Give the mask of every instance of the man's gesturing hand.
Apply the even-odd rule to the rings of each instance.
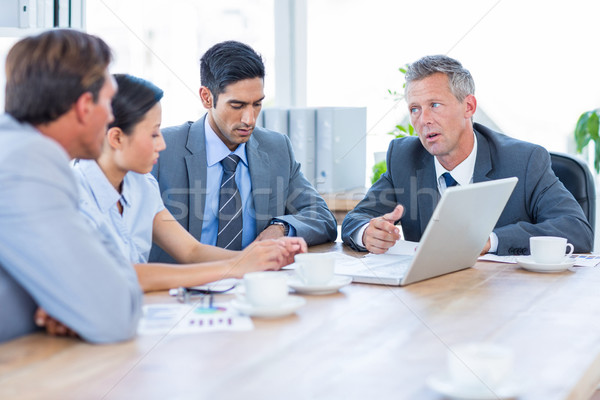
[[[404,211],[404,207],[401,205],[397,205],[395,209],[391,212],[379,217],[371,219],[368,226],[365,230],[362,237],[363,243],[369,252],[379,254],[386,252],[389,248],[393,246],[398,239],[400,239],[400,230],[393,224],[400,219]]]

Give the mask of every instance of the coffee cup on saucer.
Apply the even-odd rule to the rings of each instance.
[[[253,272],[245,274],[243,278],[245,293],[245,298],[248,303],[254,307],[274,307],[279,306],[285,302],[288,298],[288,288],[286,275],[280,272],[266,272]]]
[[[487,343],[466,343],[460,345],[454,346],[448,351],[447,358],[447,363],[449,378],[455,387],[465,391],[476,393],[482,393],[493,392],[506,383],[507,378],[513,367],[514,359],[514,355],[512,350],[504,346]]]
[[[329,283],[334,277],[335,259],[333,255],[328,253],[303,253],[295,255],[294,259],[297,265],[296,272],[297,277],[306,285],[324,285]]]
[[[570,256],[573,252],[574,248],[572,244],[567,242],[567,238],[548,236],[535,236],[530,238],[530,252],[534,261],[539,264],[558,264],[564,261],[566,256]]]

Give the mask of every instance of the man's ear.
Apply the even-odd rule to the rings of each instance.
[[[121,149],[123,145],[125,135],[121,128],[117,127],[111,127],[107,132],[106,136],[106,140],[110,147],[114,149]]]
[[[93,106],[95,103],[91,92],[85,92],[78,98],[74,106],[75,113],[78,121],[82,124],[86,124],[91,114],[92,114]]]
[[[465,119],[471,119],[475,113],[476,111],[477,105],[477,101],[474,95],[468,95],[465,99],[464,101],[465,105]]]
[[[204,107],[204,108],[209,109],[213,108],[214,104],[213,97],[211,92],[207,87],[203,86],[201,86],[199,90],[199,92],[200,98]]]

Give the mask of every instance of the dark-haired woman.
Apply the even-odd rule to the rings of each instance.
[[[244,251],[231,251],[199,243],[180,225],[163,205],[157,182],[149,173],[165,145],[160,129],[162,91],[150,82],[128,75],[115,75],[119,90],[112,101],[114,120],[109,126],[101,155],[97,160],[78,160],[73,164],[81,189],[80,209],[105,239],[117,242],[123,253],[134,265],[143,291],[161,290],[181,286],[199,285],[225,278],[240,278],[247,272],[262,270],[276,270],[292,262],[296,253],[306,251],[306,244],[302,238],[286,238],[251,243]],[[182,265],[146,263],[153,241]]]

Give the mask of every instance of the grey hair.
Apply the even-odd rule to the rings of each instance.
[[[432,56],[426,56],[414,62],[408,66],[405,76],[406,81],[405,90],[405,98],[409,87],[412,82],[421,80],[430,76],[436,73],[443,73],[448,77],[449,87],[453,95],[461,102],[469,95],[473,95],[475,91],[475,84],[471,74],[459,61],[444,55],[434,55]]]

